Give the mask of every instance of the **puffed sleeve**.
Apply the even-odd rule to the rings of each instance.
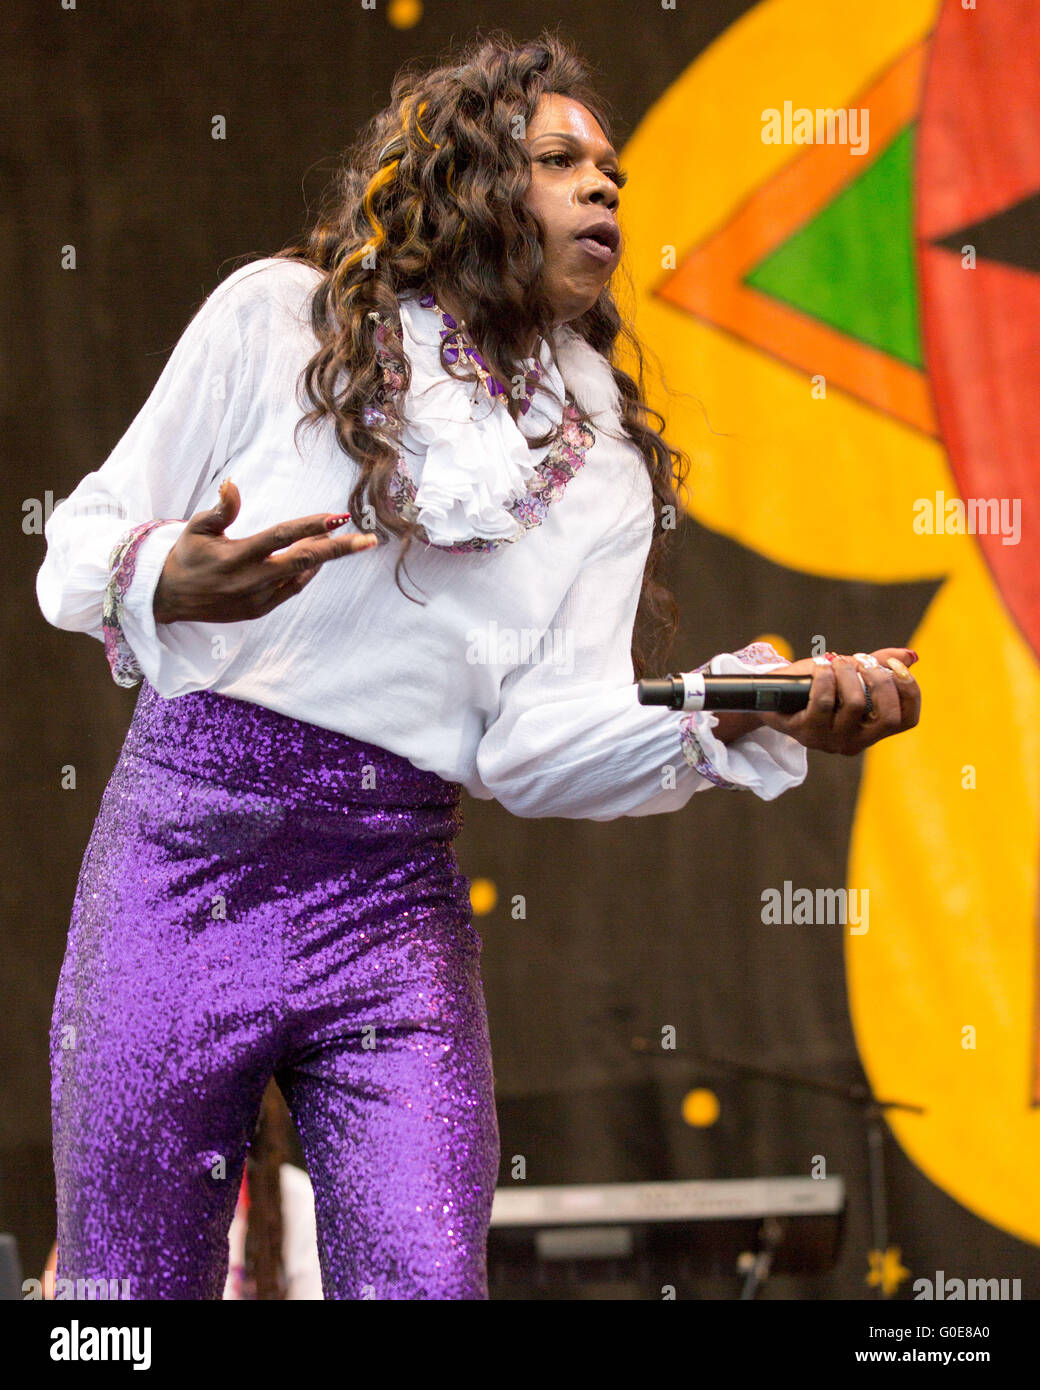
[[[152,609],[154,591],[168,555],[209,482],[232,453],[248,400],[248,364],[236,308],[242,269],[214,290],[185,329],[148,399],[103,465],[82,479],[71,494],[55,507],[45,527],[47,551],[36,581],[37,598],[44,617],[55,627],[88,633],[104,642],[113,676],[121,685],[137,684],[143,674],[164,696],[214,681],[220,669],[216,662],[192,660],[183,629],[194,624],[156,625]],[[207,624],[209,637],[223,636],[222,657],[240,643],[242,624]]]
[[[631,639],[653,524],[651,516],[639,524],[627,523],[601,541],[586,561],[555,616],[550,637],[538,645],[544,659],[512,669],[502,682],[499,709],[477,748],[477,773],[490,794],[517,816],[580,818],[600,821],[679,810],[695,793],[713,786],[750,790],[767,801],[805,780],[807,765],[805,749],[788,735],[762,727],[726,745],[713,736],[718,717],[708,711],[689,714],[638,704],[631,654]],[[721,653],[704,666],[714,673],[766,672],[787,663],[771,648],[756,644],[737,653]]]

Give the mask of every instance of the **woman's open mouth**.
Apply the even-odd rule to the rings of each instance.
[[[588,236],[583,236],[576,239],[579,245],[591,256],[602,263],[606,263],[613,259],[614,251],[608,244]]]
[[[601,263],[607,263],[615,257],[619,248],[621,239],[619,227],[613,217],[601,215],[588,222],[576,235],[576,240],[588,254]]]

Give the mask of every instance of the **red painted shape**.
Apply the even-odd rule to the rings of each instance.
[[[976,537],[1006,606],[1035,653],[1040,657],[1040,573],[1036,527],[1040,514],[1040,275],[979,257],[975,269],[963,268],[960,255],[928,243],[1011,207],[1040,188],[1040,9],[1035,0],[1007,0],[965,11],[958,0],[947,0],[935,31],[918,128],[915,209],[925,357],[941,432],[962,498],[1020,499],[1021,539],[1017,545],[1005,544],[999,533]]]

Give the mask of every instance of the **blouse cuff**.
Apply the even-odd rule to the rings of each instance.
[[[125,627],[130,607],[130,593],[136,577],[135,593],[140,594],[145,590],[151,622],[152,636],[156,635],[151,606],[155,588],[166,557],[186,524],[181,520],[172,521],[161,519],[144,522],[132,528],[122,536],[113,548],[109,557],[109,578],[103,598],[103,635],[106,654],[113,679],[119,686],[130,687],[139,684],[145,675],[138,657],[128,639]],[[148,565],[141,564],[143,544],[153,532],[164,526],[177,526],[177,531],[164,537],[159,552],[151,546]]]
[[[805,748],[790,736],[772,728],[760,727],[727,744],[718,740],[712,732],[719,722],[717,716],[709,711],[697,711],[683,716],[680,721],[680,744],[685,762],[713,785],[726,789],[752,791],[762,799],[771,800],[805,780],[808,765]],[[766,673],[789,664],[769,643],[755,642],[737,652],[719,654],[695,670],[716,675]]]

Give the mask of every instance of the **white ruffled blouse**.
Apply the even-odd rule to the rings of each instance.
[[[402,333],[413,372],[407,424],[401,435],[408,471],[421,476],[415,500],[419,519],[433,545],[451,545],[475,535],[511,540],[520,528],[505,506],[525,494],[536,465],[549,449],[530,450],[501,399],[492,397],[478,380],[469,387],[453,379],[439,364],[440,323],[436,311],[420,307],[415,298],[401,300]],[[525,433],[532,435],[550,428],[558,420],[542,404],[545,398],[536,394],[525,419]],[[544,342],[540,359],[543,382],[563,400],[564,382]],[[532,357],[522,364],[530,371],[536,360]]]
[[[440,317],[413,297],[401,300],[402,335],[412,371],[402,448],[430,545],[414,544],[406,562],[411,601],[394,585],[395,542],[327,563],[304,590],[262,618],[232,623],[155,623],[151,603],[165,559],[191,516],[216,504],[220,482],[230,476],[241,491],[242,509],[226,534],[242,538],[294,516],[346,510],[358,467],[338,446],[329,422],[293,433],[307,403],[298,378],[317,345],[309,321],[309,299],[320,273],[300,263],[271,258],[238,269],[215,290],[186,328],[148,399],[107,460],[51,512],[36,593],[43,615],[57,627],[112,638],[111,595],[118,579],[118,638],[134,669],[167,698],[206,688],[384,747],[486,799],[495,798],[517,815],[602,819],[674,811],[711,784],[748,789],[767,801],[805,780],[805,748],[778,731],[760,728],[726,745],[714,738],[715,717],[639,705],[629,649],[653,522],[652,491],[642,458],[620,431],[616,390],[607,362],[572,331],[563,330],[555,362],[543,342],[538,361],[555,402],[539,391],[516,423],[480,383],[457,382],[439,365]],[[564,385],[592,416],[594,437],[583,462],[537,523],[520,532],[509,504],[523,497],[549,446],[531,452],[523,440],[560,421]],[[767,671],[784,664],[772,649],[759,644],[705,663],[715,673]],[[476,535],[501,542],[488,549],[455,552],[439,548]],[[135,534],[132,569],[121,568],[119,546]]]

